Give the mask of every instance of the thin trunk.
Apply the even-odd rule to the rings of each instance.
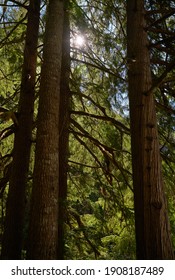
[[[66,209],[67,187],[67,180],[68,158],[68,146],[69,130],[69,126],[70,110],[69,112],[70,96],[69,82],[70,72],[70,31],[69,24],[68,5],[68,1],[66,1],[65,8],[66,9],[65,14],[64,24],[63,37],[63,45],[61,75],[61,85],[60,104],[60,108],[59,115],[60,113],[59,122],[59,152],[60,150],[59,157],[59,214],[58,237],[59,243],[58,250],[58,259],[64,259],[64,224],[66,216]]]
[[[145,94],[151,88],[152,84],[150,66],[150,60],[148,48],[148,41],[145,29],[146,24],[144,17],[144,0],[127,0],[127,35],[128,57],[128,68],[129,90],[131,133],[132,160],[133,170],[134,197],[135,207],[136,241],[137,259],[173,259],[173,255],[168,217],[161,166],[156,115],[153,93]]]
[[[15,133],[12,168],[9,185],[9,189],[6,213],[6,219],[2,247],[2,259],[21,259],[21,253],[23,237],[23,227],[25,207],[25,195],[26,183],[29,165],[31,142],[31,137],[33,118],[34,97],[35,89],[36,66],[37,60],[37,48],[40,12],[40,0],[31,0],[30,3],[28,13],[28,19],[26,35],[26,40],[24,52],[24,58],[19,105],[18,113],[19,112],[18,126]]]
[[[28,259],[58,259],[58,196],[59,174],[59,120],[60,86],[61,68],[62,46],[63,25],[64,15],[64,1],[56,0],[50,0],[48,6],[43,54],[43,62],[41,74],[41,78],[38,119],[37,130],[36,151],[32,197],[31,204],[31,216],[29,234],[29,238]]]

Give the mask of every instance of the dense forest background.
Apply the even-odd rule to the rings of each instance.
[[[34,0],[0,0],[0,244],[2,259],[164,259],[172,259],[175,246],[175,190],[174,186],[175,150],[175,17],[175,1],[137,0],[122,1],[118,0],[76,0],[65,1],[55,0],[46,1]]]

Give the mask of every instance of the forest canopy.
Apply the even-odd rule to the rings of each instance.
[[[175,246],[175,192],[174,185],[175,153],[175,103],[175,54],[175,1],[139,0],[135,1],[71,0],[0,0],[0,250],[2,259],[110,259],[172,259]]]

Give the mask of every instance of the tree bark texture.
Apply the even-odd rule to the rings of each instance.
[[[19,113],[18,126],[16,129],[15,136],[13,154],[13,159],[9,184],[9,189],[6,212],[5,230],[4,231],[1,255],[2,259],[20,259],[23,239],[23,227],[25,207],[25,195],[26,183],[28,172],[30,156],[32,126],[33,122],[33,113],[34,101],[37,55],[37,47],[39,26],[40,10],[40,0],[30,0],[28,12],[28,19],[26,35],[26,39],[24,53],[24,59],[22,77],[20,96],[18,112]]]
[[[135,215],[136,237],[136,250],[138,259],[173,259],[173,255],[167,210],[161,166],[161,161],[159,149],[158,133],[156,115],[153,93],[147,94],[152,85],[150,66],[150,58],[148,48],[148,43],[147,34],[145,30],[146,24],[144,16],[144,0],[127,0],[127,38],[129,93],[130,110],[131,132],[131,142],[134,191]]]
[[[41,73],[41,80],[39,96],[39,105],[37,129],[36,150],[33,187],[31,205],[31,217],[29,233],[28,259],[58,259],[58,197],[59,175],[59,124],[60,90],[61,65],[62,51],[63,19],[64,21],[64,1],[56,0],[50,0],[48,6],[45,32],[45,36],[43,54],[43,63]]]
[[[60,113],[59,122],[59,180],[59,203],[58,236],[59,245],[58,248],[58,259],[64,259],[64,224],[66,217],[66,209],[67,187],[67,182],[68,160],[68,153],[69,149],[68,145],[69,135],[70,111],[70,91],[69,87],[70,69],[70,29],[69,25],[68,2],[70,2],[66,0],[65,7],[64,27],[63,34],[62,60],[61,73],[61,83],[60,106],[59,115]]]

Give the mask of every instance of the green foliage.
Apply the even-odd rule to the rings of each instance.
[[[127,93],[126,23],[125,1],[73,1],[69,5],[71,25],[71,79],[70,83],[71,93],[71,116],[69,144],[68,190],[65,227],[65,259],[135,259],[135,237],[131,161],[128,98]],[[26,27],[26,10],[21,7],[8,7],[6,11],[6,17],[1,19],[0,32],[0,105],[15,112],[17,108],[20,88],[21,68],[23,61],[24,36]],[[174,133],[175,123],[174,93],[175,87],[173,68],[155,92],[160,142],[160,151],[162,156],[164,177],[168,201],[173,243],[175,247],[175,237],[174,233],[175,223],[174,205],[175,201],[174,184],[173,179],[175,166],[174,153],[175,137]],[[151,69],[154,82],[166,71],[168,65],[174,58],[174,41],[168,46],[163,42],[158,46],[163,48],[162,52],[157,48],[151,48]],[[0,141],[0,186],[4,178],[5,170],[12,160],[12,153],[14,136],[12,135]],[[29,174],[28,189],[26,198],[27,204],[24,236],[27,237],[28,226],[29,204],[32,185],[35,150],[36,125],[34,123],[33,142]],[[0,235],[2,235],[5,215],[5,206],[9,182],[0,201],[1,222]],[[164,29],[166,24],[167,33],[174,32],[175,17],[171,16],[155,27]],[[45,5],[41,16],[40,45],[38,61],[42,62],[42,44],[45,19]],[[164,34],[148,28],[150,44],[164,39]],[[161,4],[156,1],[145,1],[147,10],[159,10]],[[151,14],[147,16],[148,27],[162,17],[161,13]],[[85,40],[85,44],[81,46],[75,44],[74,39],[77,34],[82,35]],[[9,127],[12,123],[0,122],[0,132]],[[167,1],[167,9],[174,7],[171,1]],[[35,118],[37,114],[37,101],[35,102]],[[38,70],[38,82],[40,73],[40,64]],[[24,254],[26,249],[26,244],[24,244]]]

